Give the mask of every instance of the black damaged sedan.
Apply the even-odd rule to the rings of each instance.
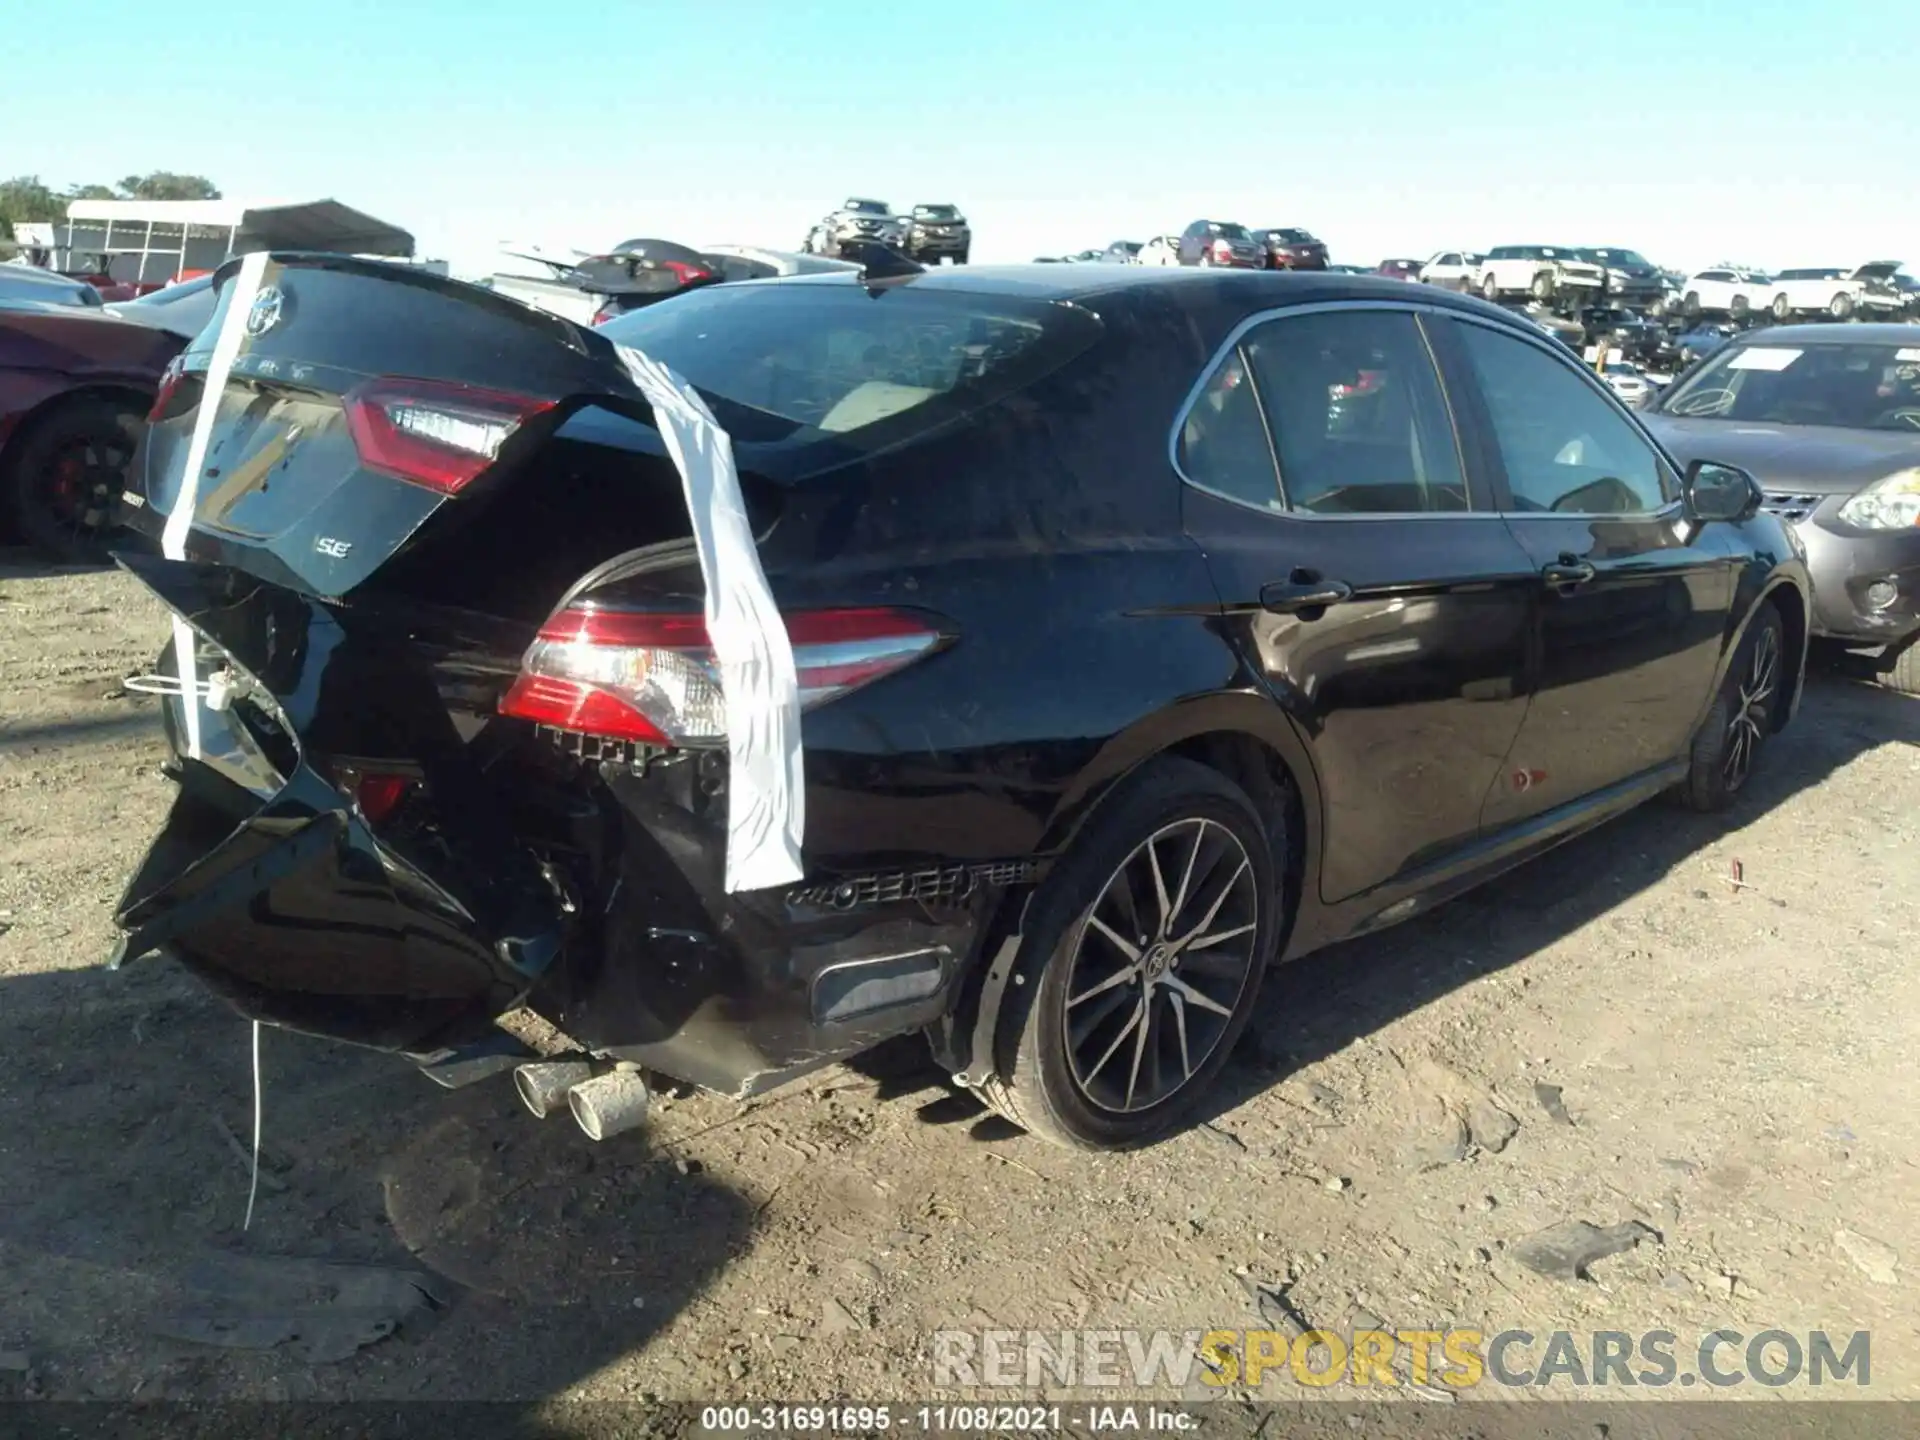
[[[564,1101],[596,1138],[630,1124],[648,1072],[746,1095],[904,1033],[925,1033],[945,1070],[1034,1133],[1089,1147],[1146,1142],[1186,1117],[1247,1024],[1266,965],[1408,917],[1658,794],[1710,811],[1733,803],[1798,702],[1809,613],[1801,555],[1742,471],[1676,463],[1567,351],[1499,308],[1386,279],[1298,273],[1048,266],[813,277],[697,290],[592,331],[450,280],[359,260],[276,254],[225,390],[204,393],[217,316],[164,386],[131,506],[156,536],[176,504],[196,420],[216,406],[181,559],[122,558],[193,634],[197,684],[165,700],[176,806],[120,904],[124,960],[170,955],[252,1018],[411,1056],[448,1084],[514,1065],[536,1112]],[[731,435],[763,568],[788,625],[804,700],[805,878],[793,887],[729,894],[722,883],[728,774],[698,566],[678,474],[612,342],[638,347],[690,381]]]

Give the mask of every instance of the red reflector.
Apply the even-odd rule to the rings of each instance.
[[[365,819],[377,824],[389,817],[405,797],[411,783],[407,777],[393,774],[364,774],[359,779],[355,793],[356,802]]]
[[[162,420],[184,377],[184,364],[181,356],[175,356],[168,364],[162,374],[156,394],[148,415],[149,424]]]
[[[562,729],[652,744],[666,744],[668,738],[653,723],[614,695],[582,681],[524,673],[517,678],[499,706],[503,714]]]
[[[367,383],[345,397],[346,419],[362,465],[450,496],[457,493],[495,463],[502,446],[525,422],[552,408],[556,402],[451,383],[384,377]]]

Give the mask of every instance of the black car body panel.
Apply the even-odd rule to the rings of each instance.
[[[1797,606],[1805,574],[1775,517],[1701,527],[1672,510],[1636,520],[1501,514],[1506,482],[1453,325],[1491,326],[1586,372],[1505,311],[1381,278],[1115,266],[936,269],[882,282],[835,274],[704,289],[591,331],[452,282],[357,261],[276,255],[268,266],[285,318],[246,344],[221,407],[184,559],[122,562],[203,638],[197,674],[230,673],[235,690],[168,701],[182,796],[118,913],[132,951],[174,953],[253,1016],[412,1054],[456,1044],[521,1003],[585,1046],[725,1091],[748,1093],[896,1034],[933,1028],[947,1064],[966,1067],[982,957],[1017,939],[1024,905],[1118,782],[1169,750],[1243,767],[1250,787],[1297,810],[1289,955],[1407,916],[1667,785],[1755,606],[1768,591]],[[612,343],[625,338],[682,369],[730,430],[767,580],[783,612],[909,606],[947,637],[928,657],[804,715],[806,878],[786,891],[725,892],[725,748],[613,740],[500,713],[533,634],[562,607],[697,613],[705,592],[674,470]],[[1444,380],[1473,511],[1438,518],[1266,514],[1182,482],[1169,439],[1239,332],[1262,316],[1358,308],[1417,314]],[[799,420],[725,392],[747,372],[689,344],[691,335],[740,337],[778,313],[800,347],[849,317],[923,336],[964,321],[975,338],[886,362],[927,365],[924,401],[836,431],[809,401]],[[371,468],[340,408],[387,376],[480,389],[522,418],[449,494]],[[149,450],[142,523],[157,531],[175,504],[210,338],[201,337]],[[1272,600],[1304,568],[1338,575],[1351,591],[1315,613]],[[1548,590],[1539,565],[1567,549],[1592,558],[1598,583],[1577,601]],[[186,706],[197,707],[203,755],[185,755]]]

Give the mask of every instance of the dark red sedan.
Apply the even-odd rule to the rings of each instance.
[[[115,524],[123,483],[165,368],[185,346],[186,338],[166,330],[127,323],[90,307],[0,309],[0,514],[10,535],[65,560],[100,559]]]

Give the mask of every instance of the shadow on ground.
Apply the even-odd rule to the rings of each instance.
[[[753,1214],[741,1197],[699,1172],[684,1174],[635,1136],[596,1150],[562,1117],[542,1125],[523,1112],[504,1078],[448,1095],[396,1060],[272,1030],[262,1032],[266,1161],[253,1226],[243,1234],[251,1127],[249,1028],[170,967],[155,964],[112,975],[93,970],[30,975],[0,984],[0,1267],[12,1295],[0,1305],[0,1349],[25,1347],[34,1361],[33,1389],[50,1398],[235,1399],[538,1399],[557,1395],[639,1349],[719,1273],[750,1233]],[[167,1318],[207,1304],[191,1273],[233,1253],[424,1268],[446,1305],[337,1364],[310,1364],[297,1343],[266,1351],[196,1345],[163,1337]],[[221,1314],[278,1313],[270,1294],[251,1307],[244,1293],[220,1301]]]

